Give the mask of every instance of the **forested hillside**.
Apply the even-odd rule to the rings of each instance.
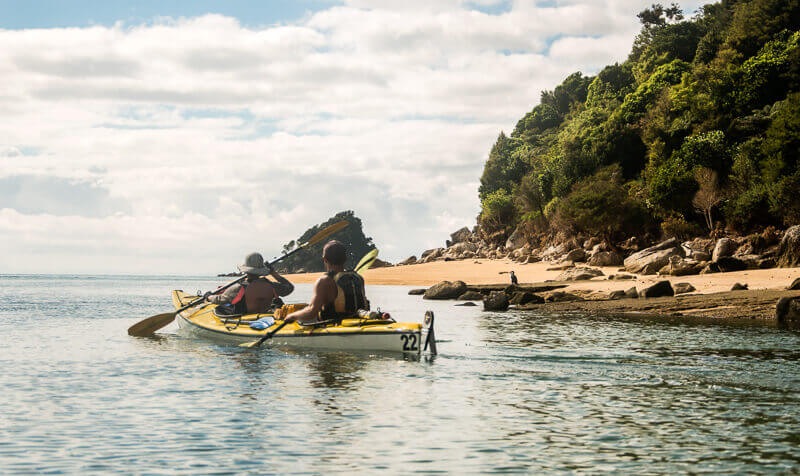
[[[638,14],[642,27],[625,62],[607,66],[594,77],[575,72],[551,91],[542,92],[539,104],[519,120],[510,136],[501,132],[490,153],[481,178],[479,228],[484,238],[500,240],[517,227],[528,236],[551,236],[556,232],[589,234],[615,241],[632,235],[679,236],[727,232],[752,232],[771,225],[779,227],[800,223],[800,4],[800,0],[727,0],[705,6],[688,19],[677,6],[654,5]]]

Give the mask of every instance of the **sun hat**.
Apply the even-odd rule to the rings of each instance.
[[[260,253],[255,252],[247,255],[243,264],[237,266],[241,272],[248,274],[268,274],[271,272],[269,267],[265,266],[264,259]]]

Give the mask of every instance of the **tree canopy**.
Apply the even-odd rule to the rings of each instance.
[[[550,224],[599,231],[602,220],[594,223],[588,217],[603,210],[592,202],[613,200],[617,211],[627,210],[662,230],[679,223],[705,230],[712,223],[745,232],[771,225],[783,226],[800,222],[800,143],[800,0],[725,0],[702,7],[689,19],[677,4],[655,4],[638,15],[642,27],[625,62],[606,66],[594,77],[575,72],[552,90],[542,91],[539,104],[518,121],[510,137],[501,132],[484,167],[479,193],[483,208],[478,223],[492,229],[511,229],[524,223],[561,217]],[[698,183],[698,177],[714,176],[714,198],[701,214],[693,202],[699,190],[708,193],[708,184]],[[629,228],[621,224],[603,235],[616,235]]]

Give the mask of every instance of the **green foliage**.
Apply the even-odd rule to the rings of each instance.
[[[594,79],[589,86],[587,91],[586,106],[590,108],[613,108],[617,107],[627,94],[633,92],[635,82],[630,63],[616,64],[605,67]]]
[[[542,91],[540,103],[552,106],[559,114],[564,115],[568,114],[574,105],[585,103],[588,92],[588,86],[592,81],[592,77],[584,77],[581,72],[576,72],[566,78],[562,84],[558,86],[552,91]]]
[[[548,129],[556,127],[560,124],[562,119],[557,110],[552,106],[548,104],[539,104],[532,111],[528,113],[518,122],[512,135],[513,138],[534,134],[538,134]]]
[[[676,214],[671,214],[661,223],[660,227],[663,234],[666,238],[670,238],[674,237],[683,240],[701,234],[701,230],[696,224],[688,222],[684,217]]]
[[[562,227],[604,238],[610,241],[628,234],[641,232],[647,220],[645,211],[627,192],[621,183],[621,171],[619,166],[610,166],[600,170],[591,176],[575,184],[571,192],[558,205],[557,219]]]
[[[525,159],[525,151],[520,140],[514,138],[510,138],[501,132],[489,155],[480,181],[479,196],[482,202],[489,194],[501,189],[510,192],[528,171],[530,167]]]
[[[667,87],[679,83],[683,74],[689,71],[691,67],[688,63],[682,60],[676,60],[658,67],[652,75],[639,85],[635,91],[627,96],[617,113],[625,122],[629,123],[637,121],[646,111],[649,105],[651,105]]]
[[[646,170],[646,175],[648,202],[659,211],[675,211],[682,214],[687,214],[691,212],[691,200],[697,190],[697,184],[694,178],[695,168],[700,166],[709,168],[716,171],[729,168],[730,154],[726,144],[724,134],[720,131],[712,131],[708,133],[687,137],[681,148],[673,153],[669,159],[659,164],[653,164]]]
[[[514,224],[514,205],[512,196],[503,189],[498,189],[488,194],[482,201],[482,211],[479,217],[479,223],[485,230],[494,231]]]
[[[575,229],[592,227],[585,217],[572,216],[573,222],[553,220],[562,210],[588,210],[588,204],[579,205],[576,190],[584,190],[589,182],[597,184],[608,197],[615,186],[623,188],[636,205],[646,204],[649,223],[664,222],[663,232],[678,233],[723,217],[723,224],[744,230],[799,221],[800,145],[800,0],[725,0],[703,6],[692,19],[684,19],[679,6],[655,4],[638,15],[642,26],[626,62],[605,67],[594,78],[575,72],[550,91],[542,91],[540,103],[519,120],[510,138],[501,133],[490,153],[483,172],[479,191],[485,222],[506,230],[515,224],[548,221]],[[700,167],[709,169],[717,179],[716,202],[701,215],[693,204],[699,186],[693,173]],[[596,175],[612,164],[619,178],[613,187]]]
[[[745,61],[741,68],[741,82],[742,87],[739,91],[738,104],[745,110],[770,104],[784,97],[786,82],[794,79],[786,77],[791,65],[800,61],[800,31],[790,35],[786,30],[775,40],[769,42],[754,56]],[[793,82],[798,82],[796,77]]]
[[[374,247],[372,238],[365,236],[362,227],[362,221],[350,210],[340,212],[324,222],[314,226],[305,231],[296,241],[298,245],[305,243],[316,234],[325,228],[341,221],[345,221],[349,223],[347,227],[328,238],[340,241],[348,248],[348,259],[345,265],[347,269],[353,267],[361,257]],[[321,258],[322,254],[322,249],[328,240],[323,240],[322,242],[312,245],[277,264],[276,269],[281,272],[297,272],[301,270],[308,272],[319,272],[324,271],[324,265]],[[295,249],[295,239],[283,246],[285,252]]]

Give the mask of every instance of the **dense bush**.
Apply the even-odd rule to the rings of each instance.
[[[663,233],[681,234],[682,230],[707,229],[710,221],[745,232],[771,225],[782,226],[800,221],[800,118],[800,0],[726,0],[701,7],[695,16],[687,20],[677,6],[654,5],[638,14],[642,26],[627,61],[605,67],[594,77],[573,73],[551,91],[542,91],[539,103],[518,122],[510,138],[501,132],[486,161],[479,191],[484,216],[497,230],[537,219],[559,216],[573,228],[597,228],[578,211],[591,209],[580,197],[592,196],[588,183],[602,188],[594,198],[600,200],[620,199],[619,190],[625,188],[636,204],[645,204],[648,221],[664,223]],[[693,202],[699,188],[695,173],[701,167],[714,173],[719,201],[701,214]],[[597,174],[610,165],[617,165],[615,182],[601,179]]]

